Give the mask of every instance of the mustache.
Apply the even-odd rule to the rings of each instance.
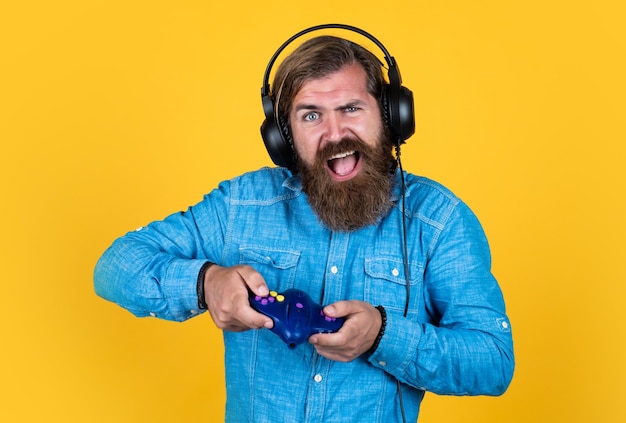
[[[352,151],[357,151],[367,156],[370,152],[372,148],[357,137],[343,137],[340,141],[326,144],[322,149],[318,151],[316,159],[317,159],[318,163],[324,163],[326,162],[336,155]]]

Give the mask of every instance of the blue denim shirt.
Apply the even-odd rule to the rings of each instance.
[[[386,307],[387,328],[377,349],[371,356],[366,354],[349,363],[335,362],[319,356],[307,342],[292,350],[268,329],[224,333],[227,401],[225,418],[229,422],[387,422],[402,421],[396,381],[400,382],[407,421],[416,421],[424,391],[455,395],[499,395],[505,391],[512,378],[514,363],[511,329],[500,288],[490,271],[491,261],[488,244],[480,224],[468,207],[443,186],[426,178],[406,174],[406,220],[410,290],[408,316],[403,316],[407,292],[402,250],[401,201],[378,223],[350,233],[331,232],[319,222],[309,205],[298,178],[281,168],[265,168],[222,183],[197,205],[121,237],[101,257],[95,269],[95,292],[138,315],[181,321],[199,315],[196,286],[199,269],[206,260],[225,266],[249,264],[261,273],[272,290],[281,291],[297,286],[323,305],[351,298]]]

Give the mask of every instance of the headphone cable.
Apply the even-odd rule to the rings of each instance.
[[[403,317],[407,317],[410,298],[410,280],[408,258],[408,247],[406,223],[406,184],[400,155],[401,155],[399,143],[396,146],[396,158],[400,174],[401,184],[401,205],[402,233],[402,244],[403,260],[406,288],[406,297]]]
[[[401,159],[401,154],[400,143],[397,143],[395,148],[396,156],[401,182],[401,199],[402,241],[403,260],[406,288],[406,298],[403,316],[406,318],[408,314],[408,310],[410,299],[410,280],[408,260],[408,246],[406,224],[406,184]],[[400,380],[396,379],[401,415],[403,423],[406,423],[406,419],[403,401],[403,398]]]

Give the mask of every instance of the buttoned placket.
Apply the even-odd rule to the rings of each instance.
[[[350,237],[350,233],[332,233],[329,248],[329,252],[327,258],[324,286],[324,293],[323,304],[325,305],[336,302],[342,299],[344,278],[344,272]]]
[[[332,233],[329,248],[326,265],[326,271],[324,277],[324,297],[322,301],[323,305],[327,305],[341,300],[343,289],[343,272],[347,255],[350,235],[341,233]],[[309,385],[310,385],[307,403],[306,418],[306,423],[323,422],[325,404],[327,400],[327,379],[330,369],[331,361],[323,357],[316,355],[312,369]]]
[[[313,364],[309,380],[309,387],[307,396],[305,416],[305,423],[322,423],[324,416],[324,410],[327,397],[327,379],[330,363],[330,361],[316,354]]]

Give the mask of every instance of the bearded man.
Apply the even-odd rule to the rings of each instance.
[[[304,42],[282,62],[274,78],[265,113],[275,124],[288,152],[275,168],[263,168],[222,183],[197,205],[117,239],[98,261],[95,273],[96,293],[138,315],[183,321],[207,311],[224,335],[228,422],[373,422],[416,421],[425,391],[453,395],[501,395],[512,379],[514,364],[511,332],[501,291],[490,270],[490,253],[483,230],[472,211],[445,187],[429,179],[404,172],[398,164],[399,145],[408,134],[398,134],[389,97],[389,86],[376,56],[356,43],[333,36],[320,36]],[[251,306],[250,295],[273,300],[291,288],[298,288],[324,307],[325,319],[342,319],[343,326],[332,333],[313,333],[305,343],[288,349],[271,330],[279,322]]]

